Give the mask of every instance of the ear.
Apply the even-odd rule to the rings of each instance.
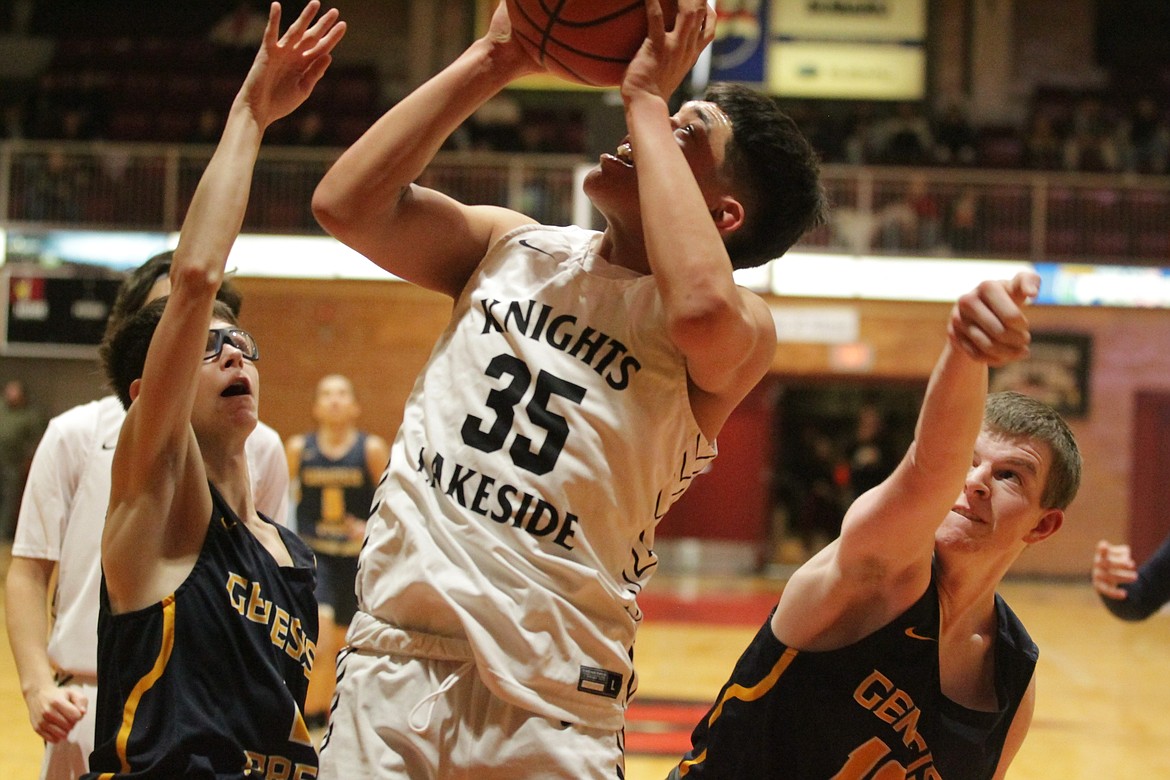
[[[725,236],[739,229],[744,222],[745,214],[742,204],[735,198],[728,195],[722,196],[711,211],[714,222],[721,236]]]
[[[136,399],[140,392],[141,378],[138,378],[132,381],[128,389],[129,396],[132,402]]]
[[[1031,544],[1043,540],[1055,533],[1063,525],[1064,514],[1063,510],[1055,509],[1049,509],[1044,512],[1036,524],[1023,539],[1024,543]]]

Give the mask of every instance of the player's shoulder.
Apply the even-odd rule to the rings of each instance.
[[[255,439],[256,443],[268,446],[274,446],[283,448],[281,437],[277,431],[262,421],[258,421],[255,429],[249,437],[250,440]]]
[[[245,443],[245,450],[250,462],[254,464],[261,462],[270,463],[274,466],[279,465],[283,468],[287,468],[287,458],[285,446],[278,432],[269,425],[258,421],[257,426],[248,437]]]
[[[74,438],[80,436],[90,436],[104,432],[117,432],[125,418],[125,410],[116,396],[108,396],[77,405],[51,418],[48,424],[50,430],[63,438]]]
[[[582,245],[590,242],[600,235],[599,231],[573,225],[557,226],[529,222],[514,227],[501,235],[497,242],[497,246],[518,245],[535,252],[551,255],[576,251]]]

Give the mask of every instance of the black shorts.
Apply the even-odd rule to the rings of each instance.
[[[348,626],[357,610],[357,601],[355,584],[358,567],[358,556],[339,556],[317,553],[317,585],[315,593],[318,603],[332,608],[336,626]]]

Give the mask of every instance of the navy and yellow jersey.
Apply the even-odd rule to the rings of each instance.
[[[318,629],[314,592],[315,576],[312,552],[289,529],[277,527],[295,565],[282,568],[212,488],[213,508],[207,537],[189,577],[170,595],[151,607],[118,615],[112,614],[103,578],[99,605],[98,688],[95,745],[88,778],[209,778],[276,777],[304,780],[317,776],[317,756],[302,715]]]
[[[316,552],[336,556],[356,556],[360,551],[362,539],[352,539],[348,531],[349,516],[365,522],[369,515],[376,486],[369,474],[366,461],[366,445],[368,434],[360,431],[352,448],[339,459],[331,459],[320,451],[315,433],[306,434],[299,470],[300,494],[297,510],[297,527],[300,534]]]
[[[920,780],[973,780],[993,777],[1009,727],[1031,679],[1038,655],[1037,647],[1004,601],[996,595],[998,629],[995,650],[995,683],[999,706],[996,712],[971,711],[947,698],[941,691],[938,652],[940,625],[937,587],[933,579],[925,594],[899,618],[853,645],[827,652],[797,651],[777,641],[768,619],[739,660],[713,707],[692,733],[692,749],[670,776],[674,778],[784,778],[788,780],[852,780],[892,777]]]

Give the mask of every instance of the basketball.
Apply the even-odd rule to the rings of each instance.
[[[531,56],[551,73],[568,80],[594,86],[614,86],[620,84],[627,65],[637,52],[646,36],[648,27],[644,0],[505,0],[515,39]],[[677,9],[676,0],[661,0],[667,27],[672,25]]]

